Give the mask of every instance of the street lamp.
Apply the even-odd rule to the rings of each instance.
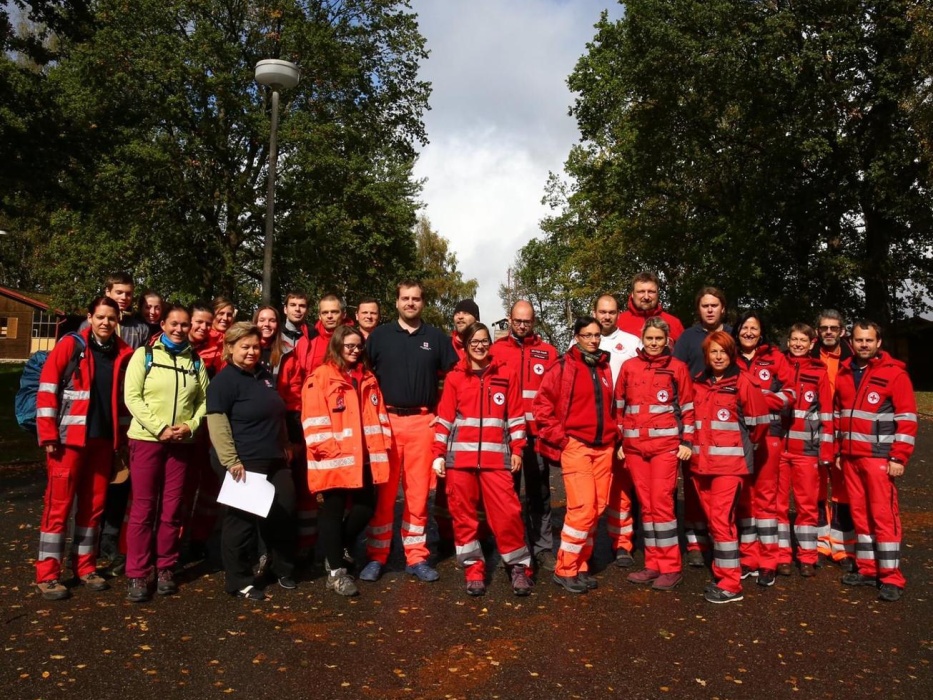
[[[300,76],[299,68],[293,63],[277,59],[266,59],[258,62],[255,67],[255,81],[272,89],[272,106],[268,176],[267,201],[265,228],[263,273],[262,286],[262,302],[265,306],[271,303],[273,234],[274,203],[276,171],[279,90],[293,88],[298,84]]]

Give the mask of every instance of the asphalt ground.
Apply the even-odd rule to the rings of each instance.
[[[599,589],[582,596],[569,595],[543,575],[529,598],[514,597],[502,568],[496,569],[485,598],[468,598],[452,557],[439,561],[440,581],[426,585],[405,574],[397,542],[388,572],[377,584],[360,583],[361,595],[352,600],[325,593],[323,572],[311,568],[292,592],[270,586],[271,600],[260,603],[234,599],[222,592],[222,575],[205,563],[190,565],[180,576],[180,594],[141,604],[126,602],[124,579],[102,594],[75,587],[69,601],[44,602],[32,584],[45,477],[42,464],[0,466],[0,609],[3,615],[0,685],[4,698],[205,698],[210,697],[299,698],[933,698],[933,587],[933,423],[922,424],[915,457],[899,483],[904,535],[902,566],[909,583],[904,598],[893,604],[877,601],[874,589],[843,587],[839,568],[823,568],[815,578],[780,577],[772,589],[748,583],[743,602],[716,606],[703,601],[702,591],[710,577],[705,569],[687,569],[684,583],[672,593],[660,593],[625,582],[625,572],[612,565],[604,533],[597,541]]]

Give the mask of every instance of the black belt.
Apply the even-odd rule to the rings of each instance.
[[[387,406],[386,409],[387,412],[396,415],[401,416],[424,415],[432,411],[427,407],[399,407]]]

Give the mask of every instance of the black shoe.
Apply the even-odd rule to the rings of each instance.
[[[288,590],[292,590],[297,588],[297,584],[295,580],[288,576],[278,577],[278,585],[283,588]]]
[[[616,566],[623,568],[628,568],[634,565],[635,561],[631,554],[623,549],[621,549],[616,552],[615,561]]]
[[[552,577],[553,582],[571,593],[578,594],[585,594],[589,590],[587,585],[580,581],[577,576],[560,576],[555,573]]]
[[[126,566],[126,556],[122,554],[117,554],[113,559],[105,573],[106,573],[111,577],[117,577],[125,574]]]
[[[267,599],[263,591],[252,585],[249,585],[244,588],[231,594],[236,597],[256,601],[263,601]]]
[[[857,571],[853,571],[848,573],[847,573],[841,578],[841,582],[846,585],[853,586],[876,586],[877,582],[876,578],[863,575]]]
[[[686,554],[686,562],[689,567],[705,567],[705,562],[703,552],[699,550],[689,550]]]
[[[158,571],[157,582],[157,586],[156,591],[158,595],[174,595],[177,591],[177,585],[174,580],[172,571],[169,569],[162,569]]]
[[[880,589],[878,599],[888,602],[896,602],[902,597],[904,589],[894,585],[885,583],[880,586]]]
[[[137,603],[149,601],[151,597],[147,578],[132,578],[128,580],[127,600]]]
[[[846,557],[838,562],[841,569],[846,573],[857,572],[857,567],[854,559],[850,557]]]
[[[704,598],[709,602],[716,604],[721,604],[741,601],[743,598],[743,593],[733,593],[720,588],[715,585],[706,589],[704,593]]]
[[[776,571],[769,569],[760,569],[758,573],[757,584],[762,586],[769,587],[773,586],[775,583]]]
[[[759,571],[746,566],[741,566],[741,578],[742,580],[746,579],[750,577],[759,577]]]
[[[778,565],[776,571],[778,575],[785,576],[791,576],[793,572],[793,565],[790,563],[782,563]]]
[[[598,581],[591,575],[587,572],[581,572],[578,572],[577,579],[586,586],[588,590],[593,590],[598,588]]]

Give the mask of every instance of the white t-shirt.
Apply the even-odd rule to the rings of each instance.
[[[610,353],[610,366],[613,384],[615,386],[623,363],[636,356],[636,350],[642,345],[639,337],[616,328],[612,334],[601,336],[599,348]]]

